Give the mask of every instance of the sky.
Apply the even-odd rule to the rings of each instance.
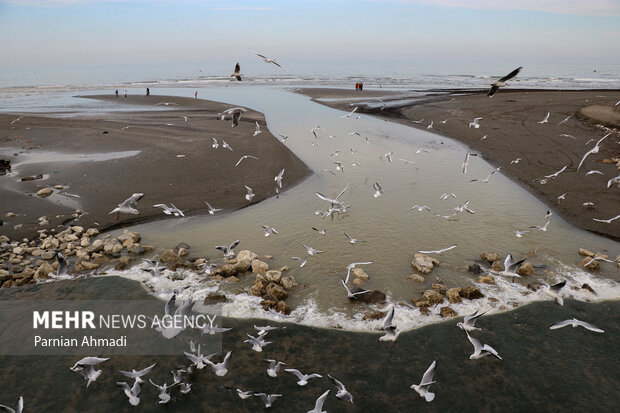
[[[620,63],[620,0],[341,0],[269,0],[265,1],[169,0],[0,0],[0,67],[28,67],[47,66],[223,60],[237,60],[251,49],[281,60],[308,60],[361,58],[380,60],[416,58],[429,59],[448,58],[461,59],[567,61],[592,61],[604,63]]]

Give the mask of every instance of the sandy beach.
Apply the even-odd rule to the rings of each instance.
[[[310,175],[310,169],[269,132],[261,113],[248,109],[237,128],[232,128],[230,120],[218,120],[216,114],[233,106],[205,100],[165,96],[131,96],[127,98],[108,95],[89,98],[106,100],[122,109],[133,104],[139,111],[121,111],[98,116],[66,118],[36,115],[0,115],[2,148],[0,158],[11,161],[12,168],[3,180],[0,190],[4,225],[0,227],[0,233],[12,239],[35,236],[40,229],[56,229],[71,218],[77,208],[86,213],[70,224],[98,228],[101,232],[115,227],[168,218],[155,204],[172,202],[188,216],[207,213],[205,201],[225,213],[247,206],[245,184],[254,190],[253,204],[276,194],[274,178],[284,167],[283,191]],[[118,221],[109,212],[135,192],[145,193],[144,198],[138,203],[139,215],[122,215]],[[54,193],[45,199],[35,194],[43,188],[51,188]],[[252,155],[260,160],[247,159],[234,166],[242,155]],[[254,137],[255,122],[259,123],[262,133]],[[47,217],[48,225],[39,225],[38,217]],[[229,143],[233,151],[221,147],[222,139]],[[42,175],[42,179],[22,181],[22,178]],[[220,143],[219,149],[212,148],[212,137]],[[143,111],[140,106],[167,109]]]
[[[404,93],[391,98],[387,94],[382,100],[387,104],[383,109],[374,93],[368,102],[373,105],[358,104],[360,93],[355,91],[314,88],[307,88],[297,92],[309,95],[314,101],[349,112],[355,106],[359,106],[357,112],[370,114],[452,138],[464,143],[494,166],[501,167],[503,173],[542,200],[555,212],[573,225],[616,240],[620,239],[620,219],[607,224],[592,219],[609,219],[619,214],[620,193],[616,187],[607,188],[608,180],[620,174],[620,146],[618,130],[620,126],[620,111],[612,105],[620,99],[620,92],[615,90],[570,91],[512,90],[505,88],[492,98],[488,98],[485,92],[444,94],[403,100]],[[602,143],[600,152],[589,156],[577,173],[577,168],[583,156],[608,131],[613,133]],[[479,128],[468,127],[475,117],[482,117]],[[566,167],[565,171],[554,179],[540,180]],[[548,122],[540,124],[548,112],[550,113]],[[585,173],[593,170],[600,171],[589,175]],[[566,194],[563,200],[557,200],[561,194]],[[595,205],[583,206],[590,202]],[[432,129],[427,128],[432,123]]]

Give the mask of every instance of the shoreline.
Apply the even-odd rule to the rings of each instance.
[[[593,218],[608,219],[619,214],[620,193],[616,187],[606,189],[607,181],[620,174],[618,163],[610,160],[620,158],[619,130],[609,130],[612,134],[601,147],[600,152],[589,157],[577,174],[576,169],[582,157],[607,131],[602,127],[593,126],[597,121],[584,121],[585,116],[578,113],[585,107],[612,104],[620,99],[620,90],[569,90],[563,91],[502,89],[495,97],[489,98],[484,94],[445,94],[419,97],[411,96],[412,101],[390,105],[390,96],[385,97],[385,108],[378,105],[365,106],[355,101],[341,100],[325,101],[320,99],[337,93],[319,88],[298,91],[318,103],[347,112],[359,105],[358,112],[376,116],[454,139],[466,145],[503,173],[542,201],[570,223],[578,227],[620,242],[620,219],[608,224],[593,221]],[[559,170],[565,166],[568,168],[555,179],[540,185],[540,179]],[[468,124],[476,117],[482,117],[479,128],[469,128]],[[338,96],[357,98],[359,93],[343,90]],[[548,124],[540,124],[548,111],[551,115]],[[584,175],[589,170],[599,170],[602,174]],[[588,202],[594,202],[590,208],[582,205]],[[558,196],[565,193],[565,200],[558,200]],[[557,125],[570,115],[569,119],[559,126]],[[584,145],[592,137],[595,141]],[[395,100],[404,100],[400,94]],[[433,120],[432,130],[427,128]],[[512,162],[521,157],[518,163]]]
[[[310,168],[268,131],[263,113],[249,109],[243,115],[238,127],[232,129],[230,120],[217,120],[217,113],[234,106],[206,100],[166,96],[140,96],[120,97],[96,95],[86,97],[120,104],[155,106],[161,102],[169,103],[172,110],[119,112],[64,118],[25,114],[17,122],[15,115],[0,114],[0,125],[6,126],[0,136],[3,142],[0,158],[11,160],[12,168],[0,188],[4,211],[0,233],[15,239],[36,237],[41,229],[55,229],[69,224],[97,228],[102,232],[123,227],[168,218],[155,204],[172,202],[188,216],[208,213],[205,201],[227,213],[261,201],[276,194],[273,177],[284,167],[283,191],[299,183],[311,174]],[[139,215],[122,214],[118,223],[109,212],[135,192],[145,193],[144,197],[138,204]],[[245,200],[245,185],[251,187],[256,195],[251,203]],[[52,189],[52,195],[47,198],[37,197],[36,192],[45,187]],[[245,154],[256,156],[259,160],[245,160],[236,168],[235,163]],[[77,209],[87,213],[68,222]],[[263,132],[254,137],[255,122],[259,123]],[[48,225],[38,225],[37,218],[47,216]],[[234,150],[230,151],[220,146],[225,139]],[[36,177],[41,174],[43,179],[20,181],[24,177]],[[212,148],[212,137],[221,143],[217,149]],[[17,215],[7,217],[10,212]]]

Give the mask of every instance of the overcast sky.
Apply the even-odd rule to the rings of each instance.
[[[512,0],[311,0],[224,1],[198,0],[0,0],[0,66],[26,66],[224,60],[237,60],[251,48],[281,59],[319,59],[361,57],[371,59],[432,58],[447,57],[459,59],[520,59],[548,61],[591,61],[620,64],[620,0]]]

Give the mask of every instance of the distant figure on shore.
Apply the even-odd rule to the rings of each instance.
[[[355,86],[357,92],[358,89],[359,91],[359,82],[357,82]]]
[[[124,93],[124,97],[127,98],[127,91],[125,88]]]
[[[363,91],[363,84],[361,81],[359,84],[359,90],[362,91]]]
[[[147,86],[146,91],[146,96],[150,96],[150,90]]]
[[[120,96],[119,95],[118,89],[114,91],[116,92],[115,93],[116,97]]]
[[[197,99],[197,90],[195,93],[195,99]]]

